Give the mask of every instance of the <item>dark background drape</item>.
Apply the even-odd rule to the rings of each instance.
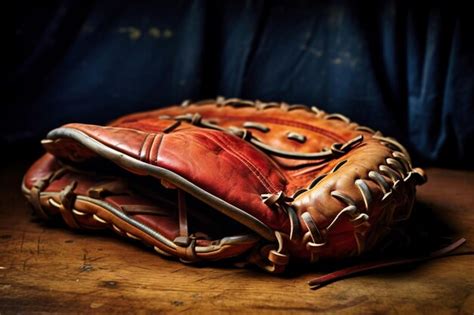
[[[1,117],[1,147],[23,148],[37,145],[38,141],[48,130],[67,122],[103,123],[121,114],[178,103],[185,99],[213,98],[217,95],[315,105],[329,112],[340,112],[358,122],[383,131],[386,135],[396,137],[410,149],[419,164],[472,168],[474,136],[473,16],[468,7],[452,1],[440,2],[393,1],[48,1],[16,1],[14,47],[3,48],[13,53],[7,64],[4,82],[5,108]]]

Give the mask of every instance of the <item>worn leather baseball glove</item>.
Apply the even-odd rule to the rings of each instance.
[[[315,107],[218,98],[197,103],[185,102],[178,106],[124,116],[105,126],[81,124],[69,124],[51,131],[42,143],[47,153],[33,165],[24,177],[23,192],[39,214],[45,218],[60,215],[69,227],[85,229],[111,229],[123,236],[143,241],[162,255],[179,257],[184,262],[219,260],[230,258],[255,264],[271,272],[281,272],[290,261],[338,260],[363,253],[379,245],[392,227],[410,216],[415,197],[415,186],[426,181],[422,169],[412,167],[409,155],[403,146],[395,140],[351,121],[341,114],[328,114]]]

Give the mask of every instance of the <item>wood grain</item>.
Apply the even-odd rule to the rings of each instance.
[[[308,290],[307,281],[320,274],[316,266],[291,270],[289,275],[276,276],[252,269],[240,269],[229,266],[190,266],[162,258],[139,243],[123,240],[111,233],[82,233],[69,230],[59,223],[47,224],[34,219],[20,192],[20,180],[27,166],[26,162],[18,161],[1,170],[0,225],[0,314],[23,312],[45,312],[78,313],[91,312],[110,313],[205,312],[286,313],[291,312],[314,313],[428,313],[455,313],[474,314],[474,256],[460,256],[443,258],[413,267],[383,271],[337,282],[316,291]],[[469,240],[462,250],[473,250],[474,234],[474,173],[439,169],[428,169],[429,182],[419,190],[419,201],[456,235],[462,235]]]

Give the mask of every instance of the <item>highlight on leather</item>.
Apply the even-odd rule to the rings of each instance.
[[[226,259],[254,264],[270,272],[281,272],[291,263],[348,259],[379,247],[392,227],[405,223],[410,217],[416,193],[416,186],[427,181],[423,170],[413,167],[409,153],[398,141],[368,127],[359,125],[341,114],[328,114],[319,108],[283,103],[220,98],[196,102],[186,101],[179,105],[123,116],[104,126],[72,123],[52,130],[42,143],[47,153],[35,163],[25,175],[22,188],[24,194],[42,218],[61,217],[69,227],[79,229],[109,229],[125,237],[138,240],[153,248],[161,255],[176,257],[185,263]]]

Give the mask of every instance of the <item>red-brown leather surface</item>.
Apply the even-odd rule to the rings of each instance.
[[[150,133],[129,128],[115,127],[107,127],[79,124],[69,124],[63,127],[78,130],[108,146],[142,161],[173,171],[214,195],[218,196],[236,206],[244,209],[273,228],[289,231],[289,223],[285,214],[273,211],[262,202],[261,194],[268,193],[274,193],[285,189],[286,181],[279,169],[271,159],[266,155],[241,139],[229,134],[214,130],[208,130],[189,125],[180,126],[171,133],[167,134]],[[82,155],[90,156],[90,152],[84,148],[76,145],[70,147],[66,144],[58,142],[59,147],[48,146],[48,150],[56,155],[66,159],[73,155],[75,160]],[[163,130],[173,122],[157,120],[154,131],[160,126]],[[80,151],[74,151],[77,147]]]
[[[289,250],[293,255],[303,258],[310,258],[303,236],[308,230],[301,214],[308,212],[318,228],[323,231],[330,244],[319,249],[318,257],[340,257],[356,254],[357,250],[370,249],[395,219],[404,215],[411,209],[415,194],[415,183],[410,176],[412,169],[397,170],[398,182],[384,173],[381,178],[390,185],[390,195],[368,173],[375,171],[379,173],[381,166],[387,166],[387,159],[394,159],[394,149],[372,133],[358,128],[358,124],[348,122],[343,118],[329,116],[321,110],[312,111],[281,104],[275,107],[254,105],[246,107],[230,106],[210,102],[198,105],[176,106],[147,112],[128,115],[114,121],[108,126],[69,124],[62,127],[78,131],[108,147],[140,161],[172,171],[215,196],[245,211],[275,230],[286,234],[290,234],[290,224],[287,213],[266,205],[262,200],[262,194],[273,194],[281,192],[290,197],[299,189],[307,189],[290,203],[295,210],[303,233],[291,243]],[[347,152],[340,153],[331,158],[294,159],[266,153],[251,143],[228,132],[206,128],[186,118],[176,127],[176,120],[182,120],[182,115],[197,115],[203,120],[216,126],[230,130],[234,128],[251,131],[253,137],[268,146],[283,151],[301,153],[313,153],[327,150],[336,143],[342,145],[358,136],[363,136],[363,141]],[[97,157],[93,152],[72,140],[52,138],[53,142],[45,146],[48,151],[64,161],[86,161]],[[359,212],[368,214],[368,221],[356,229],[347,216],[337,217],[348,202],[332,196],[334,192],[347,196]],[[357,180],[363,180],[370,191],[371,199],[367,201],[362,192],[355,184]],[[153,218],[142,217],[143,222],[157,229],[161,223]],[[27,186],[35,181],[28,178],[42,172],[40,168],[33,166],[34,170],[27,174]],[[136,174],[145,175],[142,169],[133,166],[126,169]],[[309,187],[312,181],[320,175],[325,175],[314,187]],[[288,135],[295,133],[305,140],[297,141]],[[262,125],[266,128],[248,127],[249,123]],[[356,238],[354,232],[360,234],[362,242]],[[329,225],[335,220],[340,220],[333,226]]]

